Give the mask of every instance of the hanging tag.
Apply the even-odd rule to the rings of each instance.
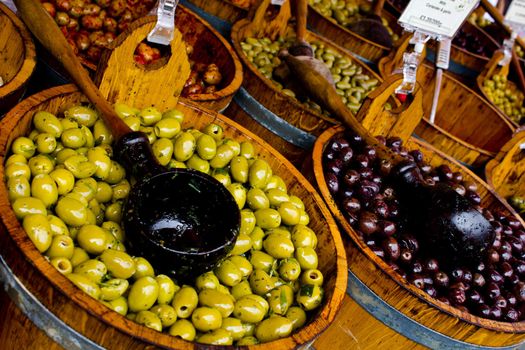
[[[446,70],[449,68],[450,59],[451,47],[452,40],[449,38],[443,38],[440,42],[436,62],[436,66],[439,68]]]
[[[465,20],[479,3],[479,0],[412,0],[408,5],[399,19],[400,24],[410,31],[419,30],[436,38],[445,37],[452,38]]]
[[[525,0],[513,0],[510,5],[505,16],[505,20],[506,24],[508,24],[512,27],[525,27]]]
[[[287,0],[271,0],[271,5],[275,5],[282,6],[285,2]]]
[[[153,30],[149,33],[147,38],[149,42],[151,42],[163,45],[170,45],[170,44],[174,37],[175,21],[175,11],[179,0],[160,0],[158,5],[157,14],[157,22]]]

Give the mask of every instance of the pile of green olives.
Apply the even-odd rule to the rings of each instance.
[[[324,16],[332,18],[339,24],[345,27],[349,27],[371,12],[371,6],[368,4],[361,4],[356,0],[308,0],[309,4],[312,6]],[[399,39],[399,35],[395,33],[389,26],[388,21],[382,16],[382,23],[389,33],[393,42],[397,41]]]
[[[508,81],[506,76],[495,74],[490,79],[486,79],[483,84],[483,89],[489,99],[511,119],[520,124],[522,119],[525,115],[525,107],[523,106],[524,96],[523,92],[519,91],[514,91],[508,87]]]
[[[326,46],[322,43],[316,41],[311,43],[315,58],[321,60],[327,65],[331,72],[336,86],[336,91],[341,97],[343,101],[352,112],[356,113],[359,109],[365,97],[376,88],[379,82],[378,80],[363,73],[363,68],[359,65],[352,62],[350,58],[342,56],[340,53]],[[290,97],[297,98],[295,92],[282,86],[274,76],[274,70],[282,63],[278,56],[280,50],[293,44],[295,37],[289,37],[285,39],[280,38],[273,42],[268,38],[263,38],[259,39],[248,37],[241,44],[243,51],[248,58],[258,69],[262,74],[273,82],[277,88]],[[319,105],[308,99],[306,101],[302,101],[306,106],[321,113],[328,113],[323,111]]]
[[[148,136],[154,153],[160,163],[171,168],[192,168],[212,175],[229,190],[241,210],[240,234],[229,256],[214,269],[201,275],[190,285],[182,285],[167,275],[157,274],[145,258],[128,254],[124,243],[127,237],[121,226],[122,206],[130,191],[130,182],[123,167],[113,159],[112,135],[93,109],[80,105],[66,109],[62,119],[42,110],[33,116],[33,129],[28,135],[15,139],[11,146],[12,155],[4,162],[8,194],[13,210],[31,241],[53,266],[79,288],[111,309],[142,325],[190,341],[220,345],[250,345],[286,337],[306,323],[308,313],[321,305],[323,298],[323,275],[318,268],[317,239],[315,232],[308,225],[310,220],[302,200],[287,191],[287,186],[264,159],[258,158],[253,144],[247,141],[239,142],[225,136],[220,125],[213,123],[201,129],[182,129],[184,114],[177,110],[170,110],[163,113],[152,107],[140,110],[116,103],[115,111],[131,129],[144,131]]]

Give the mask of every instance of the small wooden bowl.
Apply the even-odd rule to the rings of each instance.
[[[26,27],[23,23],[7,6],[0,2],[0,42],[0,77],[3,81],[3,85],[0,88],[0,117],[18,102],[25,90],[26,85],[34,70],[36,63],[36,56],[35,47],[30,34]]]
[[[491,347],[517,347],[525,338],[525,322],[510,323],[487,320],[459,310],[435,299],[406,281],[367,246],[346,220],[331,195],[326,184],[323,171],[322,161],[323,151],[332,137],[345,129],[341,126],[328,129],[317,139],[313,152],[313,169],[318,187],[322,195],[340,226],[351,240],[346,246],[349,268],[353,274],[385,303],[391,308],[402,313],[406,319],[448,338],[447,342],[455,348],[461,348],[469,345]],[[470,171],[451,158],[421,140],[410,138],[404,145],[409,149],[418,149],[424,154],[425,160],[433,166],[444,164],[448,165],[454,171],[460,171],[466,180],[475,182],[478,186],[478,192],[482,199],[482,205],[490,209],[501,209],[516,216],[523,226],[525,223],[494,191],[491,187]]]
[[[280,91],[270,79],[266,78],[246,56],[243,51],[240,44],[245,38],[242,33],[244,28],[248,26],[250,22],[245,19],[234,24],[231,32],[232,42],[234,47],[245,67],[243,86],[255,100],[275,115],[276,121],[271,122],[266,129],[260,127],[258,123],[254,121],[244,125],[249,129],[258,128],[257,132],[272,144],[282,144],[284,155],[296,164],[301,164],[312,146],[305,147],[302,154],[286,154],[286,144],[298,144],[300,136],[294,137],[279,131],[279,123],[288,123],[311,137],[316,137],[325,129],[339,122],[338,121],[306,106],[297,100]],[[362,67],[364,73],[380,81],[383,80],[365,64],[348,52],[324,38],[308,30],[306,40],[310,42],[317,41],[348,58],[354,63]],[[242,96],[237,99],[242,101]]]
[[[511,137],[516,127],[495,108],[474,91],[447,73],[443,74],[441,89],[435,123],[431,124],[428,119],[430,114],[435,86],[435,68],[426,62],[419,66],[417,77],[417,81],[423,88],[423,107],[425,115],[422,121],[415,130],[415,134],[422,138],[441,151],[461,162],[475,168],[480,168],[496,155],[499,150]],[[386,78],[399,70],[401,65],[400,61],[408,40],[407,38],[396,52],[381,60],[378,66],[382,76]]]
[[[310,5],[308,6],[308,26],[314,31],[325,37],[341,47],[353,53],[361,59],[375,64],[379,59],[387,55],[392,49],[381,45],[380,45],[351,31],[347,28],[341,25],[333,18],[322,15],[317,9]],[[401,34],[402,28],[398,25],[395,17],[384,10],[382,15],[388,22],[394,33]],[[365,0],[359,0],[359,4],[370,4]]]
[[[0,217],[8,232],[0,234],[0,254],[18,280],[55,318],[59,318],[63,323],[46,324],[44,329],[56,335],[58,331],[74,331],[105,348],[145,348],[149,346],[181,350],[198,349],[218,349],[223,348],[189,342],[142,326],[112,311],[76,287],[64,276],[56,270],[34,246],[16,218],[9,202],[5,181],[0,181]],[[323,303],[307,325],[289,337],[260,345],[246,347],[246,349],[291,349],[311,341],[331,323],[339,309],[346,291],[347,267],[344,249],[338,229],[325,204],[310,183],[281,155],[267,143],[240,125],[213,111],[203,110],[192,102],[182,101],[175,106],[186,115],[183,127],[201,128],[211,122],[216,123],[223,127],[225,136],[241,141],[251,141],[258,156],[269,163],[274,173],[282,177],[287,185],[288,190],[301,198],[311,219],[310,226],[318,235],[319,268],[325,277]],[[27,134],[31,127],[33,114],[37,111],[45,110],[58,115],[68,107],[88,100],[72,85],[65,85],[43,91],[24,100],[7,115],[0,125],[0,178],[4,178],[4,163],[12,142],[16,137]],[[2,344],[18,341],[12,338],[0,340]],[[39,343],[37,339],[32,338],[33,342]],[[38,317],[30,314],[30,318]]]
[[[247,16],[249,8],[249,6],[240,6],[238,2],[227,0],[186,0],[190,3],[196,6],[204,11],[209,14],[217,17],[228,22],[233,23]]]

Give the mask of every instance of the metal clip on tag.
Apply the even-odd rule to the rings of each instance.
[[[426,42],[431,38],[427,35],[416,31],[412,39],[411,38],[411,43],[415,44],[414,51],[409,53],[404,53],[403,58],[403,82],[396,90],[397,95],[405,96],[410,94],[414,91],[416,83],[417,71],[418,67],[420,63],[421,53],[422,55]]]
[[[157,11],[157,22],[153,30],[149,33],[147,38],[149,42],[155,43],[163,45],[169,46],[174,37],[175,21],[175,11],[178,4],[179,0],[160,0]]]
[[[507,65],[511,61],[513,48],[517,37],[517,33],[514,31],[512,31],[511,37],[508,39],[504,40],[502,49],[503,49],[504,56],[498,63],[499,66],[503,66]]]

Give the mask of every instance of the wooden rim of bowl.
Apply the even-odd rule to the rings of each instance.
[[[71,298],[74,303],[95,317],[111,325],[120,331],[158,346],[188,350],[193,348],[194,342],[190,342],[153,330],[134,322],[119,314],[108,309],[102,304],[78,288],[56,269],[51,267],[46,259],[36,248],[25,232],[16,218],[7,199],[6,183],[2,180],[0,184],[0,199],[4,199],[0,205],[0,218],[4,223],[8,233],[22,253],[34,266],[58,290]],[[325,203],[313,187],[295,167],[279,153],[263,140],[235,122],[216,112],[202,109],[192,102],[182,101],[183,105],[208,115],[215,120],[219,120],[240,132],[282,163],[304,189],[312,197],[324,217],[335,246],[336,264],[334,268],[337,274],[331,299],[324,301],[324,306],[316,312],[317,316],[297,332],[285,338],[262,344],[247,347],[247,349],[284,348],[294,348],[309,341],[329,326],[339,310],[346,292],[347,277],[347,266],[346,255],[339,230]],[[0,129],[13,130],[24,116],[35,106],[46,101],[80,92],[75,85],[69,84],[45,90],[25,99],[0,122]],[[9,133],[1,133],[0,138],[0,159],[4,159],[9,150],[5,148],[9,138]],[[4,166],[0,163],[0,178],[4,178]],[[210,349],[224,349],[224,346],[211,346],[203,345]]]
[[[287,95],[277,88],[273,82],[262,74],[259,70],[253,63],[249,61],[244,53],[240,44],[242,40],[240,33],[243,28],[250,24],[250,21],[246,19],[242,19],[234,24],[231,30],[231,37],[234,48],[245,66],[261,81],[265,84],[267,88],[271,90],[296,108],[302,110],[308,111],[318,118],[326,121],[332,124],[337,124],[341,123],[337,119],[324,115],[313,109],[309,108],[299,101],[298,100]],[[384,81],[379,75],[351,53],[343,49],[339,46],[323,37],[314,33],[311,31],[307,31],[307,39],[309,42],[318,41],[333,49],[343,56],[350,58],[352,62],[360,66],[366,74],[378,80],[379,81],[378,86]]]
[[[18,72],[11,80],[0,87],[0,98],[4,98],[17,90],[27,83],[35,68],[36,64],[36,53],[35,46],[29,31],[23,22],[18,18],[14,12],[9,9],[6,5],[0,2],[0,13],[8,17],[10,20],[18,30],[23,41],[24,53],[24,60]]]
[[[346,220],[330,193],[326,184],[323,170],[322,161],[323,152],[329,141],[333,136],[345,130],[344,126],[335,126],[325,130],[317,139],[314,145],[312,156],[314,172],[315,177],[320,193],[339,224],[343,230],[352,240],[361,252],[391,279],[408,291],[413,295],[433,307],[452,316],[474,325],[494,331],[525,333],[525,321],[512,323],[490,320],[462,311],[431,297],[426,293],[412,285],[407,281],[402,279],[400,275],[396,272],[384,261],[375,254],[362,240]],[[477,184],[482,186],[491,194],[525,226],[524,220],[503,200],[499,196],[489,185],[482,181],[479,177],[452,158],[425,142],[412,137],[411,141],[435,153],[441,157],[461,168],[462,172],[464,172],[475,179]]]

